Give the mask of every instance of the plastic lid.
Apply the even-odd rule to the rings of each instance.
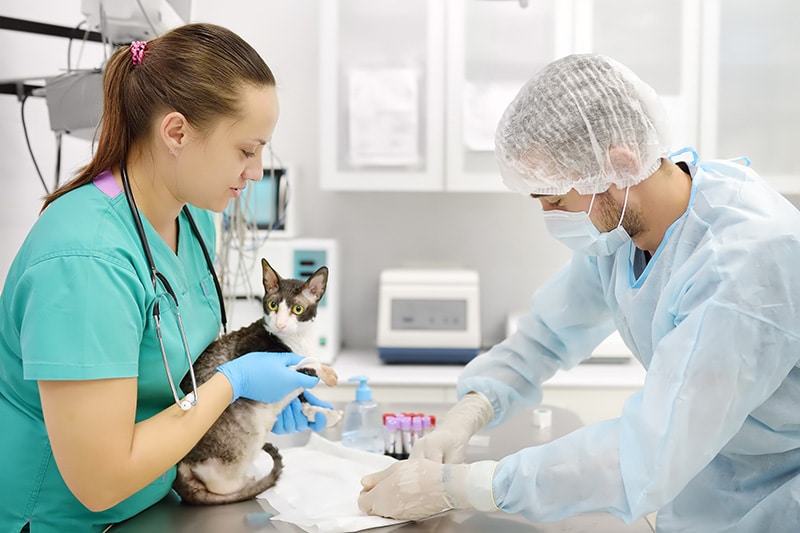
[[[365,401],[370,401],[372,398],[371,388],[367,385],[368,377],[366,376],[355,376],[348,379],[349,382],[360,382],[356,390],[356,401],[362,402]]]

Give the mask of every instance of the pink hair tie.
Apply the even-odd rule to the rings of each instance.
[[[135,67],[140,65],[142,63],[147,45],[147,41],[133,41],[130,45],[132,63]]]

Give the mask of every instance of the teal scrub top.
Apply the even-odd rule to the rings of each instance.
[[[156,295],[151,281],[149,268],[125,197],[107,170],[92,182],[60,197],[42,213],[21,247],[7,275],[0,302],[0,416],[5,430],[0,433],[3,478],[0,484],[0,532],[17,532],[29,521],[32,532],[101,531],[108,524],[127,519],[165,497],[176,475],[173,467],[148,486],[111,509],[98,513],[90,512],[72,495],[59,473],[44,425],[37,380],[83,380],[136,377],[138,381],[137,421],[144,420],[170,406],[174,401],[162,360],[152,312],[157,297],[161,301],[162,329],[167,356],[176,387],[189,369],[173,305],[160,284]],[[201,248],[184,214],[180,213],[178,253],[172,251],[145,218],[141,217],[157,269],[163,273],[175,292],[193,360],[218,336],[220,321],[219,300]],[[190,207],[209,253],[215,250],[215,230],[212,213]],[[98,406],[105,400],[97,397]]]

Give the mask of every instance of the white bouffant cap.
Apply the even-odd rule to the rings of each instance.
[[[504,183],[512,191],[528,194],[561,195],[573,188],[581,194],[603,193],[612,185],[623,188],[637,184],[657,170],[667,151],[667,121],[663,107],[654,90],[623,65],[607,57],[591,54],[569,55],[552,62],[525,84],[505,111],[499,123],[495,138],[495,154]]]

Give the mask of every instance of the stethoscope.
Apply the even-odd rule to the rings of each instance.
[[[156,297],[153,308],[153,315],[163,362],[175,403],[185,412],[197,404],[198,398],[197,384],[190,351],[184,329],[176,295],[166,277],[156,268],[138,209],[134,200],[124,162],[121,166],[121,176],[124,191],[148,265],[154,290]],[[160,302],[157,295],[159,280],[174,305],[179,329],[187,360],[193,391],[180,400],[169,366],[161,330]],[[205,261],[213,279],[219,302],[223,332],[226,331],[227,321],[221,287],[210,256],[188,207],[184,206],[183,211],[190,225],[191,229],[201,248]]]

